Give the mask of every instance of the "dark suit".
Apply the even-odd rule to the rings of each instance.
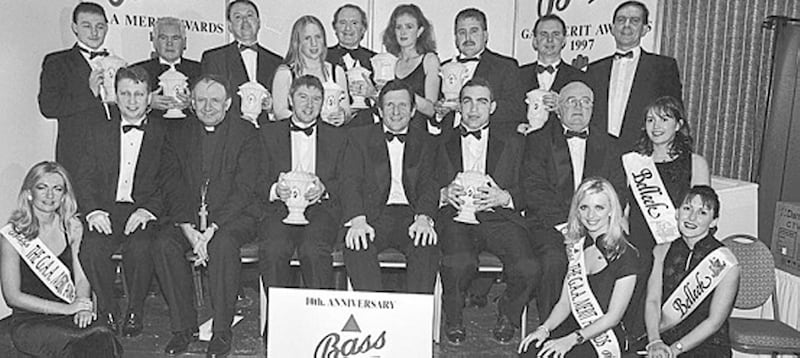
[[[339,44],[327,49],[326,61],[336,66],[341,66],[346,72],[347,68],[343,60],[344,55],[350,52],[353,59],[358,61],[362,67],[372,72],[373,70],[371,59],[376,53],[369,49],[360,46],[354,50],[348,50],[344,48]]]
[[[282,200],[269,201],[269,188],[278,181],[279,173],[289,173],[292,169],[292,150],[290,120],[268,123],[260,134],[265,166],[263,173],[265,181],[258,192],[261,196],[267,212],[259,233],[260,247],[259,251],[261,271],[265,286],[288,287],[292,285],[292,273],[288,264],[296,249],[301,263],[303,280],[308,288],[333,288],[333,275],[331,254],[341,220],[340,194],[341,168],[345,151],[346,137],[345,132],[318,119],[315,131],[316,139],[316,150],[315,173],[325,187],[325,193],[322,201],[306,208],[305,215],[310,224],[301,226],[284,224],[282,220],[288,213],[286,206]]]
[[[500,188],[510,193],[514,209],[496,207],[493,212],[477,212],[476,216],[480,224],[472,225],[453,221],[453,217],[457,215],[456,209],[449,205],[440,209],[437,229],[440,234],[440,247],[442,251],[441,272],[443,287],[443,304],[448,325],[461,325],[464,304],[464,292],[477,273],[478,254],[485,250],[499,256],[503,263],[505,280],[508,287],[498,303],[499,311],[519,328],[522,309],[527,303],[539,277],[539,267],[530,244],[521,211],[524,207],[524,194],[518,179],[524,150],[524,137],[514,132],[505,132],[491,125],[484,133],[488,135],[487,151],[485,159],[486,174],[492,177]],[[437,180],[441,189],[447,187],[463,169],[462,135],[449,135],[439,150],[437,161]]]
[[[106,112],[100,98],[93,95],[88,82],[91,69],[88,63],[81,53],[76,43],[72,48],[48,54],[44,59],[40,79],[40,88],[38,99],[40,110],[43,116],[58,120],[58,136],[56,144],[56,160],[65,167],[71,175],[76,176],[86,148],[85,135],[90,128],[105,121],[107,117]]]
[[[121,134],[119,113],[115,106],[112,111],[112,120],[101,122],[83,135],[87,146],[86,158],[82,158],[81,166],[76,179],[76,191],[84,217],[96,210],[101,210],[109,214],[113,234],[107,235],[87,230],[81,245],[80,257],[90,283],[98,298],[98,308],[101,313],[117,313],[113,290],[115,267],[110,256],[121,247],[126,278],[130,294],[128,311],[141,315],[144,301],[153,273],[153,265],[150,253],[150,247],[165,210],[162,189],[176,174],[163,169],[164,158],[171,156],[166,143],[166,130],[157,118],[148,118],[135,168],[132,192],[133,203],[116,203],[116,197],[120,166],[120,150]],[[126,237],[123,233],[128,217],[139,208],[146,209],[159,220],[148,223],[145,229],[139,228]]]
[[[216,223],[219,227],[208,244],[208,259],[209,290],[214,311],[213,332],[229,332],[233,317],[241,273],[240,246],[254,239],[256,220],[261,216],[257,204],[253,198],[259,163],[258,139],[255,129],[248,123],[228,115],[215,129],[213,133],[207,134],[201,122],[192,116],[181,122],[181,127],[170,135],[170,143],[176,153],[179,175],[183,180],[181,185],[170,187],[171,197],[176,197],[181,202],[174,204],[176,212],[170,224],[190,223],[197,224],[201,200],[201,188],[208,179],[206,199],[209,225]],[[156,271],[165,293],[165,299],[169,305],[173,333],[197,327],[196,312],[192,303],[191,267],[183,255],[193,248],[178,227],[171,225],[161,231],[152,252],[156,262]]]
[[[241,110],[240,106],[241,100],[240,96],[236,94],[239,86],[249,81],[246,68],[236,41],[229,44],[205,51],[202,56],[201,63],[203,74],[215,74],[221,76],[226,79],[231,87],[229,89],[232,99],[231,111],[236,114],[235,118],[241,118]],[[257,69],[256,81],[269,90],[272,86],[274,74],[278,66],[282,63],[283,59],[276,54],[258,44],[256,71]],[[262,112],[258,119],[259,124],[267,121],[266,112]]]
[[[585,81],[583,72],[562,61],[558,64],[555,77],[550,89],[551,91],[558,92],[567,84],[574,81]],[[532,90],[540,88],[537,69],[538,62],[534,62],[520,67],[519,74],[520,80],[522,84],[523,95]]]
[[[549,250],[542,265],[545,278],[537,291],[539,311],[549,313],[559,298],[566,267],[566,260],[562,235],[553,228],[555,225],[566,222],[574,192],[573,169],[568,145],[561,122],[552,116],[542,129],[528,135],[526,152],[522,170],[522,183],[526,197],[528,225],[535,241]],[[599,176],[608,179],[616,189],[624,186],[624,174],[622,170],[620,156],[613,139],[605,133],[592,129],[586,142],[583,177]]]
[[[633,145],[640,138],[644,125],[645,115],[644,108],[659,97],[669,95],[682,101],[682,88],[677,63],[674,58],[652,54],[642,50],[631,87],[630,95],[628,99],[618,140],[620,149],[627,151],[632,149]],[[607,132],[608,128],[609,87],[614,55],[595,61],[588,66],[586,77],[588,83],[594,93],[594,106],[591,126],[602,132]]]
[[[434,174],[434,166],[436,146],[434,140],[421,128],[410,126],[405,143],[402,167],[402,183],[409,205],[387,205],[390,190],[391,172],[387,142],[384,136],[382,124],[357,127],[350,130],[345,156],[342,189],[343,220],[348,221],[358,216],[365,215],[368,224],[375,228],[375,237],[366,250],[345,249],[344,256],[348,274],[355,289],[377,291],[383,290],[377,256],[385,248],[393,247],[403,252],[407,259],[407,288],[409,292],[432,293],[435,279],[438,249],[434,246],[413,246],[413,240],[408,235],[408,228],[413,222],[415,215],[423,214],[433,219],[436,210],[438,195]]]
[[[150,84],[151,90],[155,90],[159,88],[159,76],[170,68],[170,66],[159,62],[159,58],[154,58],[133,64],[133,66],[139,66],[145,69],[149,75],[150,79]],[[187,59],[182,57],[179,64],[175,66],[176,70],[188,77],[187,83],[190,89],[201,73],[201,67],[199,62]],[[173,131],[180,127],[179,123],[188,118],[178,119],[171,119],[167,118],[164,122],[169,131]],[[163,119],[164,110],[152,109],[151,114]],[[184,113],[188,115],[189,110],[185,108]]]

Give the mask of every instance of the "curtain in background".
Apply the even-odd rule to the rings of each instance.
[[[683,88],[683,98],[695,143],[695,151],[708,159],[712,174],[755,182],[766,112],[772,62],[774,32],[761,26],[767,16],[775,15],[800,18],[800,0],[664,0],[661,39],[661,53],[676,58],[680,69]]]

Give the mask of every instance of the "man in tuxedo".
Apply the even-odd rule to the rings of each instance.
[[[159,76],[171,69],[176,70],[189,78],[186,82],[190,85],[194,83],[201,71],[200,63],[183,57],[183,53],[186,48],[186,32],[185,28],[179,19],[172,17],[162,17],[157,20],[153,28],[152,37],[153,47],[157,57],[134,64],[144,68],[150,76],[150,82],[155,88],[159,83]],[[170,93],[163,93],[159,87],[152,94],[151,107],[155,116],[162,118],[168,109],[178,109],[182,110],[188,107],[190,99],[187,93],[178,93],[176,98]],[[165,124],[170,131],[178,129],[180,121],[168,119]]]
[[[527,205],[526,218],[533,242],[549,250],[542,263],[543,278],[536,289],[538,310],[541,317],[547,317],[560,296],[567,261],[563,244],[563,237],[559,231],[562,224],[566,223],[574,191],[585,177],[599,176],[608,179],[618,191],[625,186],[624,176],[619,152],[613,139],[607,134],[590,127],[594,97],[590,88],[582,82],[574,81],[564,86],[558,97],[557,119],[552,117],[542,128],[528,136],[521,177]]]
[[[169,154],[166,145],[166,133],[161,122],[146,115],[150,95],[147,72],[140,68],[120,68],[116,75],[117,110],[112,111],[112,120],[100,122],[83,134],[87,149],[77,176],[77,191],[87,229],[81,246],[80,257],[88,278],[97,297],[98,313],[114,331],[118,331],[116,303],[113,290],[116,267],[110,256],[121,247],[129,296],[128,311],[122,326],[122,335],[135,336],[142,332],[143,305],[153,274],[153,263],[150,253],[150,248],[165,205],[161,188],[177,174],[162,170],[162,163]]]
[[[257,82],[269,90],[271,88],[275,71],[282,61],[281,57],[258,44],[258,34],[260,27],[259,11],[254,2],[250,0],[234,0],[228,4],[226,13],[228,30],[233,36],[235,41],[227,45],[208,50],[203,53],[201,61],[202,73],[220,75],[230,86],[233,112],[237,118],[241,118],[240,97],[235,94],[239,86],[249,81]],[[267,117],[272,108],[271,99],[267,97],[262,105],[264,109],[254,125],[259,126],[267,121]]]
[[[460,97],[462,120],[457,130],[461,135],[450,135],[439,148],[437,159],[437,180],[440,187],[440,206],[438,228],[441,238],[440,247],[442,251],[441,272],[447,339],[451,344],[460,345],[467,337],[461,314],[466,300],[464,293],[477,273],[478,254],[485,250],[498,256],[503,263],[506,288],[498,303],[498,320],[492,336],[501,343],[509,343],[521,321],[521,314],[539,277],[539,267],[530,244],[523,216],[524,198],[518,177],[524,150],[524,137],[512,131],[504,133],[502,128],[490,124],[490,117],[496,106],[488,81],[476,76],[463,86]],[[468,171],[478,172],[487,176],[487,182],[476,188],[474,195],[458,178],[457,174]],[[464,223],[453,219],[469,200],[475,203],[477,224]]]
[[[198,258],[194,264],[207,266],[210,297],[213,310],[213,335],[207,349],[207,357],[223,356],[230,351],[232,339],[231,327],[240,283],[240,247],[254,238],[256,222],[261,215],[253,195],[260,161],[257,132],[251,125],[228,115],[231,104],[231,93],[224,79],[215,75],[203,74],[198,80],[192,91],[192,105],[197,117],[182,121],[181,127],[170,135],[170,143],[174,149],[182,185],[169,187],[170,197],[177,198],[176,213],[172,222],[176,224],[164,228],[152,249],[156,269],[170,312],[172,338],[164,349],[167,354],[175,354],[185,352],[197,329],[197,320],[192,293],[191,267],[184,257],[185,251],[192,250]]]
[[[379,291],[383,290],[377,254],[388,248],[394,248],[404,252],[407,260],[407,291],[415,293],[432,293],[435,280],[438,259],[437,238],[432,217],[436,211],[437,191],[434,175],[434,155],[436,146],[433,138],[421,127],[409,126],[415,107],[413,90],[407,85],[398,81],[390,81],[381,90],[378,100],[381,124],[356,127],[350,130],[344,163],[344,174],[341,191],[343,217],[346,228],[344,257],[348,274],[354,287],[359,290]]]
[[[294,80],[290,89],[290,100],[294,112],[288,121],[273,122],[267,125],[265,130],[260,133],[265,161],[263,190],[258,191],[267,207],[267,214],[259,232],[260,247],[259,252],[261,271],[265,286],[290,287],[294,281],[289,263],[296,249],[301,263],[303,280],[308,288],[333,288],[333,275],[331,254],[340,222],[340,195],[339,186],[346,139],[345,133],[320,120],[319,116],[323,101],[324,90],[320,81],[315,76],[305,75]],[[287,224],[281,221],[289,214],[285,203],[294,193],[281,176],[291,171],[300,171],[314,175],[313,187],[303,194],[310,203],[304,212],[308,224]]]
[[[657,98],[667,95],[682,99],[682,89],[677,64],[674,58],[649,53],[640,48],[641,40],[649,30],[649,11],[643,3],[636,1],[625,1],[615,9],[611,31],[616,43],[616,53],[593,63],[588,66],[586,80],[595,93],[594,119],[591,125],[597,130],[608,133],[618,139],[620,148],[625,151],[631,150],[634,144],[641,135],[645,118],[644,108]]]
[[[485,13],[475,8],[467,8],[459,12],[455,19],[454,30],[455,40],[459,53],[456,57],[445,62],[454,61],[464,63],[469,71],[469,78],[480,77],[489,81],[497,104],[497,108],[495,116],[498,120],[515,124],[525,122],[524,96],[518,74],[518,62],[514,59],[494,52],[486,48],[489,34]],[[443,106],[443,100],[436,103],[436,111],[443,117],[451,110]]]
[[[334,14],[333,25],[338,42],[335,46],[328,48],[327,52],[326,61],[348,70],[354,67],[356,62],[362,67],[370,71],[373,70],[370,59],[375,55],[375,52],[360,45],[368,26],[366,14],[363,9],[353,4],[345,4],[337,9]]]
[[[70,174],[76,175],[85,152],[85,133],[92,127],[98,125],[107,119],[106,110],[99,95],[103,80],[103,70],[91,68],[90,63],[108,55],[108,51],[102,48],[108,28],[107,20],[104,10],[100,5],[90,2],[81,2],[73,10],[71,28],[77,39],[77,43],[68,49],[48,54],[43,60],[38,99],[40,110],[44,117],[58,120],[58,136],[56,144],[56,160],[66,168]]]

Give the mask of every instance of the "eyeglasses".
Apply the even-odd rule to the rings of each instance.
[[[593,107],[593,101],[590,99],[586,97],[579,98],[573,97],[569,97],[563,102],[566,103],[572,107],[576,107],[589,108]]]

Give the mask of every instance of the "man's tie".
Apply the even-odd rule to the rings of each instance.
[[[258,45],[259,44],[255,43],[251,45],[247,45],[240,43],[239,42],[238,47],[239,51],[241,52],[246,50],[249,49],[257,52],[257,49]]]
[[[482,136],[481,129],[480,129],[473,131],[469,131],[466,127],[462,126],[460,126],[460,133],[462,137],[466,138],[471,135],[477,140],[480,140]]]
[[[631,51],[630,51],[623,53],[619,53],[619,52],[615,54],[615,59],[620,59],[624,58],[631,59],[633,58],[633,52]]]
[[[542,64],[537,64],[536,69],[538,74],[539,73],[540,74],[544,72],[547,72],[551,74],[555,72],[556,68],[551,65],[545,66],[540,65]]]
[[[89,54],[89,58],[90,60],[95,58],[96,57],[104,57],[109,56],[109,52],[106,50],[96,51],[92,51],[79,47],[79,50],[88,54]]]
[[[302,132],[307,136],[311,136],[314,130],[316,123],[316,122],[310,126],[306,128],[302,128],[296,125],[292,122],[290,122],[290,130],[293,131],[298,132]]]
[[[404,143],[406,139],[407,134],[403,133],[394,133],[387,131],[385,133],[385,138],[387,142],[391,142],[392,140],[397,139],[400,143]]]
[[[127,133],[134,129],[141,131],[145,130],[144,129],[145,124],[143,123],[139,125],[128,125],[130,124],[124,125],[122,127],[123,133]]]
[[[567,130],[564,134],[567,139],[573,138],[575,137],[583,139],[587,139],[589,135],[588,130],[579,131]]]
[[[460,63],[477,62],[480,60],[480,59],[476,57],[471,57],[473,58],[459,58],[456,60]]]

